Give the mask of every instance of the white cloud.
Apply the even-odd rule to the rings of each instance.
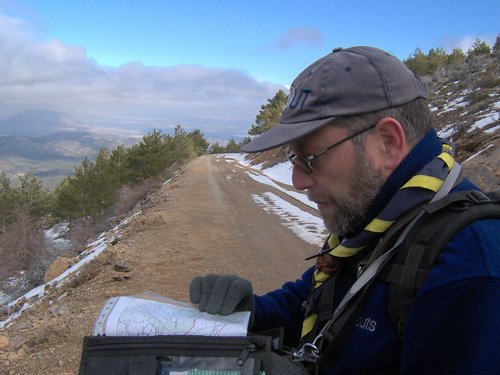
[[[101,66],[88,57],[85,48],[65,44],[58,40],[37,42],[27,23],[0,14],[0,114],[0,120],[25,109],[38,108],[58,110],[84,120],[90,119],[100,125],[124,126],[131,124],[155,127],[161,124],[170,126],[180,124],[187,128],[199,128],[203,131],[233,129],[228,138],[237,134],[245,134],[261,107],[282,86],[258,80],[241,71],[230,69],[209,68],[201,65],[182,65],[162,67],[146,66],[139,62],[131,62],[116,68]],[[151,119],[142,124],[141,119]]]
[[[318,29],[310,27],[312,28],[294,28],[289,30],[282,36],[277,40],[276,45],[277,49],[287,49],[295,45],[300,44],[304,44],[308,46],[319,46],[323,44],[322,35]]]
[[[491,49],[494,45],[496,40],[496,35],[464,35],[461,39],[451,38],[445,38],[443,42],[443,47],[447,53],[453,52],[451,51],[456,48],[460,48],[465,54],[477,39],[478,39],[487,43]]]

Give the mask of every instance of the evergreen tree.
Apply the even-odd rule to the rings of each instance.
[[[188,142],[187,134],[181,125],[177,124],[174,131],[173,143],[175,151],[173,158],[175,160],[181,160],[189,158],[195,153],[194,149],[190,149],[190,146],[195,146]]]
[[[240,148],[247,144],[251,141],[251,138],[249,137],[245,137],[239,142],[238,147]]]
[[[226,149],[225,152],[230,153],[238,153],[240,150],[238,145],[233,138],[231,138],[225,148]]]
[[[477,57],[483,55],[489,55],[491,51],[490,48],[486,42],[479,40],[481,39],[476,39],[475,41],[469,49],[468,52],[468,58],[472,58]]]
[[[165,169],[168,164],[168,147],[165,146],[171,142],[166,142],[166,136],[159,131],[155,130],[144,137],[140,142],[129,149],[129,157],[128,162],[131,169],[131,176],[136,180],[158,176]]]
[[[50,199],[49,192],[45,189],[44,189],[41,181],[31,173],[27,173],[19,177],[21,184],[19,188],[14,189],[14,195],[16,210],[21,213],[24,217],[39,218],[43,217],[47,213],[50,206]]]
[[[54,191],[54,198],[53,213],[56,218],[63,219],[68,219],[71,227],[74,219],[82,216],[82,204],[79,200],[80,195],[79,190],[75,184],[75,180],[70,177],[66,177],[56,188]]]
[[[414,53],[404,61],[408,68],[412,70],[415,74],[421,76],[426,74],[427,70],[427,57],[420,48],[417,47]]]
[[[462,64],[465,60],[465,55],[461,48],[455,48],[450,55],[447,56],[447,64],[451,66],[458,66]]]
[[[426,68],[426,72],[427,74],[431,74],[438,70],[438,69],[443,67],[446,65],[447,61],[447,56],[445,50],[441,47],[434,49],[432,48],[429,52],[427,58]]]
[[[216,142],[212,144],[211,145],[209,148],[209,153],[212,154],[216,154],[225,153],[225,148],[221,146]]]
[[[78,217],[84,217],[88,216],[95,217],[97,213],[95,210],[95,203],[92,199],[91,192],[93,188],[91,178],[93,163],[88,158],[84,158],[80,165],[75,168],[74,176],[70,178],[71,191],[74,195],[77,203],[76,207],[79,213]]]
[[[128,152],[126,148],[122,145],[116,147],[112,150],[110,155],[111,165],[112,172],[116,179],[116,184],[119,186],[125,185],[129,182],[130,172],[130,167],[129,163]]]
[[[500,53],[500,36],[499,34],[496,38],[496,41],[494,46],[493,47],[492,53],[496,55],[499,55]]]
[[[249,135],[259,135],[263,133],[279,123],[283,111],[287,101],[287,97],[286,93],[282,90],[278,90],[278,91],[273,98],[269,99],[267,104],[261,106],[261,109],[258,115],[256,116],[255,123],[248,132]]]
[[[0,225],[3,233],[6,229],[6,228],[13,223],[14,219],[14,195],[13,190],[11,187],[10,181],[6,174],[3,171],[0,175]]]
[[[93,208],[93,213],[97,218],[98,222],[100,222],[100,217],[103,210],[111,206],[116,201],[116,192],[118,187],[118,182],[117,178],[113,172],[112,162],[108,150],[102,149],[98,154],[94,163],[91,163],[91,168],[89,168],[88,185],[90,189],[87,194],[88,199],[92,202]]]
[[[207,152],[209,145],[209,144],[205,139],[203,134],[198,128],[187,135],[187,138],[195,154],[198,156],[202,155]]]

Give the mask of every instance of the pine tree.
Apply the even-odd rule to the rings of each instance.
[[[99,223],[101,216],[103,210],[111,206],[116,200],[116,192],[118,187],[117,178],[113,172],[112,163],[109,152],[103,148],[98,154],[94,163],[91,164],[88,177],[89,181],[90,190],[88,193],[88,199],[92,201],[94,209],[93,212]]]
[[[131,169],[131,176],[137,181],[145,178],[158,176],[166,167],[169,151],[168,142],[165,136],[159,131],[156,130],[151,133],[147,134],[140,142],[129,149],[129,157],[128,162]]]
[[[447,64],[451,66],[457,66],[461,65],[464,61],[465,59],[465,55],[461,48],[455,48],[450,55],[447,56]]]
[[[112,173],[115,175],[117,185],[120,186],[127,184],[129,182],[130,172],[130,167],[129,163],[128,152],[126,148],[122,145],[121,145],[114,148],[111,152],[110,157]]]
[[[475,40],[475,41],[469,49],[468,52],[468,58],[472,58],[477,57],[483,55],[489,55],[491,51],[491,50],[487,43],[478,39]]]
[[[282,90],[278,90],[278,91],[273,98],[269,99],[267,104],[261,106],[261,109],[258,115],[256,116],[255,123],[248,132],[249,135],[258,135],[263,133],[279,123],[283,111],[287,101],[287,97],[286,93]]]
[[[426,72],[427,74],[431,74],[438,70],[438,69],[443,67],[446,65],[447,61],[447,56],[445,50],[441,47],[438,48],[430,50],[427,57]]]
[[[79,199],[80,194],[74,182],[75,180],[70,177],[66,177],[56,188],[54,191],[54,204],[52,208],[54,216],[60,219],[69,219],[70,229],[72,226],[73,219],[81,217],[83,213],[81,207],[81,203]]]
[[[212,154],[216,154],[225,153],[225,148],[221,146],[216,142],[212,144],[211,145],[209,148],[209,153]]]
[[[426,74],[427,70],[427,57],[420,48],[417,47],[414,53],[404,61],[408,68],[412,70],[415,74],[421,76]]]
[[[48,211],[50,204],[49,192],[45,189],[44,189],[41,181],[31,173],[27,173],[19,177],[21,184],[19,188],[14,189],[14,193],[16,209],[18,212],[21,211],[23,216],[34,218],[42,218]]]
[[[238,145],[232,137],[227,144],[225,148],[226,149],[225,152],[230,153],[238,153],[240,150]]]
[[[500,36],[499,34],[496,38],[496,41],[494,47],[493,45],[493,49],[492,53],[496,55],[499,55],[500,53]]]
[[[0,175],[0,223],[2,231],[5,232],[7,227],[14,222],[14,201],[13,190],[9,179],[3,171]]]
[[[187,138],[190,143],[193,150],[196,155],[198,156],[202,155],[207,152],[209,145],[209,144],[205,139],[203,134],[198,128],[187,135]]]

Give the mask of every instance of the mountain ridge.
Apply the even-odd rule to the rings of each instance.
[[[85,157],[92,161],[101,149],[110,150],[120,145],[128,147],[136,143],[139,138],[131,135],[115,133],[110,130],[93,127],[63,112],[37,109],[21,112],[0,122],[0,172],[3,172],[16,183],[16,177],[27,173],[31,173],[42,181],[46,187],[53,188],[65,177],[72,174],[74,170]]]
[[[0,122],[0,136],[23,135],[33,137],[48,135],[48,134],[68,131],[75,132],[86,132],[91,131],[91,127],[83,122],[63,112],[43,109],[31,109],[20,112],[1,121]]]

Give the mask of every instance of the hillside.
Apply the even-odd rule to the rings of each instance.
[[[121,144],[129,146],[137,142],[138,138],[120,134],[102,131],[92,127],[79,120],[61,112],[44,110],[32,110],[19,113],[0,122],[0,171],[6,173],[14,185],[18,181],[15,177],[29,172],[41,180],[46,188],[53,188],[65,177],[72,174],[75,168],[86,157],[93,160],[99,151],[104,148],[110,150]]]
[[[434,122],[441,136],[452,140],[456,148],[458,160],[463,163],[465,174],[486,190],[491,190],[500,188],[500,87],[500,71],[499,56],[479,57],[467,64],[448,71],[437,72],[433,77],[428,77],[431,95],[430,102]]]

